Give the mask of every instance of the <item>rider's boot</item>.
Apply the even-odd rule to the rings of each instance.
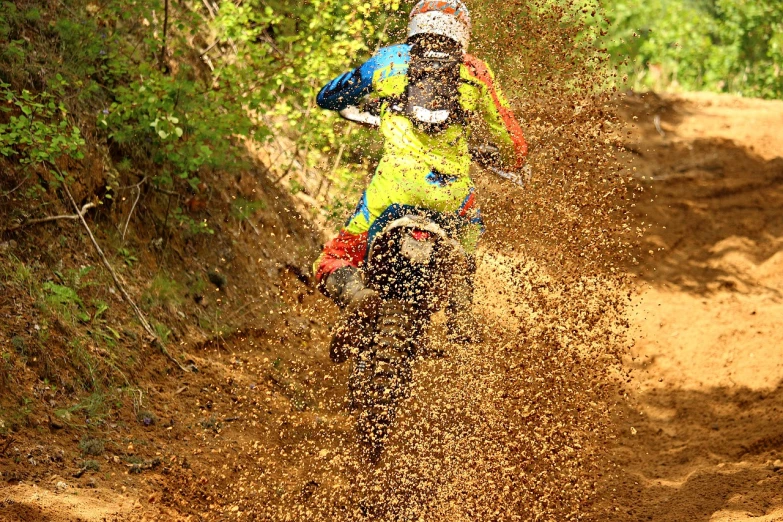
[[[344,314],[334,332],[330,346],[330,357],[336,363],[343,363],[353,352],[358,353],[358,348],[364,340],[364,336],[372,335],[371,323],[375,320],[381,301],[377,292],[365,286],[358,268],[350,266],[340,268],[329,275],[323,285],[324,293],[336,302],[340,308],[344,310]]]
[[[447,327],[447,338],[452,342],[465,344],[482,342],[483,338],[482,327],[473,312],[474,279],[476,268],[475,261],[470,260],[464,273],[457,275],[454,279],[454,287],[449,297],[449,301],[446,310],[448,316]]]

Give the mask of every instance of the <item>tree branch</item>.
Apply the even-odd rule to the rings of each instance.
[[[159,62],[159,66],[162,72],[167,73],[169,68],[166,66],[167,42],[168,33],[169,17],[169,0],[165,0],[164,15],[163,38],[163,42],[160,55]]]
[[[25,222],[6,229],[5,232],[12,232],[32,225],[61,220],[77,220],[83,217],[87,211],[98,206],[93,202],[85,204],[80,210],[77,209],[78,214],[70,215],[66,215],[50,216],[43,218],[32,219]]]
[[[111,275],[116,286],[125,300],[129,303],[136,316],[149,336],[151,337],[161,350],[163,354],[179,367],[183,372],[189,372],[192,370],[185,367],[169,353],[142,312],[135,303],[126,289],[121,278],[112,267],[98,243],[93,234],[83,215],[79,213],[78,217],[89,236],[104,265]],[[63,188],[71,202],[74,208],[78,211],[78,207],[65,181],[63,181]],[[65,177],[55,165],[55,168],[61,176],[65,179]]]
[[[126,220],[124,228],[122,234],[122,240],[124,243],[129,223],[130,221],[137,204],[138,204],[141,194],[141,185],[147,181],[147,177],[144,177],[135,187],[137,194],[134,202]]]
[[[4,193],[2,197],[7,197],[9,196],[23,186],[25,182],[29,179],[30,175],[28,174],[18,185],[9,191]]]

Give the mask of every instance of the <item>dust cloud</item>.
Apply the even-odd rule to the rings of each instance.
[[[327,422],[332,435],[310,437],[310,451],[281,455],[278,447],[259,452],[258,459],[266,468],[279,458],[293,459],[286,474],[272,473],[246,487],[270,493],[293,471],[305,485],[293,492],[280,490],[238,504],[237,511],[266,520],[568,520],[601,519],[612,495],[604,488],[613,471],[606,454],[614,405],[622,396],[621,358],[628,348],[625,314],[630,297],[624,267],[633,260],[633,241],[641,231],[632,227],[626,211],[633,199],[628,168],[619,158],[622,127],[611,109],[613,92],[605,88],[612,73],[585,23],[599,14],[577,2],[471,2],[477,20],[475,54],[490,61],[522,121],[530,146],[533,177],[524,190],[476,172],[489,233],[484,237],[478,276],[477,311],[485,321],[487,338],[482,344],[462,347],[445,343],[435,327],[432,344],[446,353],[444,357],[419,357],[414,367],[413,390],[403,405],[380,464],[373,466],[362,461],[348,420]],[[341,397],[332,396],[332,410],[344,408]],[[335,382],[346,378],[337,370]]]

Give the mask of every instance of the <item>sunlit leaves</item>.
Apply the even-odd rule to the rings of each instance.
[[[783,97],[783,8],[783,4],[766,0],[710,0],[706,1],[638,0],[607,0],[603,3],[611,23],[607,29],[606,43],[618,63],[627,60],[625,67],[632,83],[660,89],[670,87],[692,90],[707,90],[736,93],[748,96]]]
[[[0,154],[7,157],[13,157],[23,164],[35,164],[43,162],[53,162],[64,155],[79,159],[83,156],[82,149],[85,143],[78,128],[67,119],[67,111],[62,102],[57,100],[56,96],[47,92],[36,95],[25,89],[20,92],[12,89],[10,85],[0,81],[0,112],[8,113],[8,123],[0,123]]]

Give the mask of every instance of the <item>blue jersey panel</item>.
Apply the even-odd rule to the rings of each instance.
[[[318,94],[317,101],[320,108],[331,110],[340,111],[351,105],[355,105],[365,96],[371,93],[373,89],[373,82],[377,71],[380,75],[379,79],[384,79],[397,74],[406,74],[410,55],[410,46],[406,44],[401,44],[380,49],[372,58],[356,69],[345,73],[328,83]]]
[[[407,74],[410,60],[410,54],[411,46],[407,44],[396,45],[380,49],[369,62],[373,62],[374,71],[379,71],[379,76],[375,81],[384,80],[392,76]]]

